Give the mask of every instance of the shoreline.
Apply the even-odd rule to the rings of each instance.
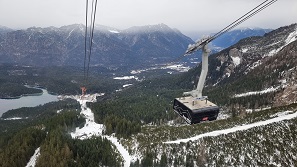
[[[19,96],[12,96],[4,97],[0,97],[0,99],[8,100],[19,99],[23,97],[32,96],[39,96],[44,95],[42,94],[46,92],[51,95],[57,96],[58,95],[52,92],[48,92],[46,88],[41,86],[36,86],[24,85],[25,87],[30,88],[41,90],[43,91],[39,93],[33,93],[23,94]]]
[[[19,99],[23,97],[32,96],[40,96],[44,93],[42,92],[40,93],[27,94],[19,95],[21,96],[7,97],[0,97],[0,99],[8,100],[13,99],[11,100],[15,99]]]

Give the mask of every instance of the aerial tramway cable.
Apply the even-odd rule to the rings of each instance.
[[[91,21],[90,26],[90,39],[89,54],[88,61],[87,72],[87,76],[86,76],[88,80],[89,72],[90,61],[92,50],[93,41],[94,33],[94,29],[96,16],[97,6],[97,0],[95,0],[95,4],[94,5],[94,0],[93,0],[92,5]]]
[[[234,28],[240,24],[247,20],[258,13],[266,8],[277,1],[278,0],[272,0],[267,3],[265,3],[269,0],[267,0],[265,1],[256,7],[254,8],[244,15],[229,25],[214,35],[206,42],[210,42],[215,39],[227,32]]]
[[[224,28],[215,34],[207,38],[201,39],[203,40],[198,41],[194,44],[193,45],[189,45],[189,47],[185,54],[182,55],[176,58],[175,60],[168,64],[166,65],[170,65],[179,61],[185,57],[183,56],[185,56],[189,55],[202,48],[205,44],[209,43],[227,32],[236,27],[242,23],[258,13],[263,10],[277,1],[278,0],[266,0],[260,4],[242,16]]]
[[[239,18],[235,21],[230,24],[220,31],[214,35],[213,36],[213,37],[218,36],[219,36],[219,34],[226,30],[235,23],[242,19],[243,18],[256,9],[260,6],[267,2],[268,1],[270,0],[267,0],[263,2],[259,5],[254,8],[250,11]]]
[[[278,0],[266,0],[248,12],[235,21],[230,24],[220,31],[214,35],[208,38],[203,39],[197,42],[193,45],[190,45],[190,46],[184,55],[185,56],[191,54],[196,51],[202,48],[205,44],[209,43],[220,36],[229,31],[237,26],[250,18],[266,8],[277,1]]]
[[[84,83],[86,83],[86,69],[85,71],[86,67],[87,52],[87,31],[88,17],[88,0],[86,0],[86,8],[85,23],[85,50],[84,65]]]
[[[92,52],[92,48],[93,42],[95,22],[97,7],[97,0],[92,0],[91,8],[92,8],[90,17],[89,34],[88,33],[88,27],[89,9],[88,11],[89,6],[89,2],[90,1],[86,0],[86,7],[85,26],[85,46],[84,65],[84,72],[83,85],[81,86],[82,94],[83,95],[85,95],[87,89],[86,87],[88,83],[89,75],[90,61]]]
[[[89,2],[90,1],[86,0],[86,5],[85,30],[85,47],[84,66],[84,84],[87,84],[88,82],[89,74],[90,62],[92,51],[93,40],[94,34],[95,21],[96,17],[97,5],[97,0],[92,0],[91,9],[90,21],[89,28],[89,33],[88,31],[88,27],[89,9],[88,11],[89,6]]]

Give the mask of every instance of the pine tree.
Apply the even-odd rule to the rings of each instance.
[[[167,157],[165,153],[163,153],[161,157],[160,164],[161,167],[166,167],[167,165]]]

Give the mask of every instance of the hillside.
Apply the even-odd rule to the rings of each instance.
[[[296,62],[294,58],[296,55],[297,24],[292,24],[292,25],[280,28],[270,32],[261,37],[252,37],[241,40],[236,44],[210,57],[210,68],[207,80],[207,86],[215,92],[218,93],[223,91],[224,97],[233,97],[234,103],[238,103],[244,107],[248,108],[252,108],[256,105],[259,107],[276,106],[285,104],[289,104],[296,101],[296,93],[293,86],[297,83],[294,77],[296,74]],[[286,101],[278,98],[284,98],[289,95],[291,99]],[[249,92],[256,92],[250,94],[254,96],[247,96]],[[266,90],[266,93],[256,93]],[[255,103],[256,100],[258,104]]]
[[[131,155],[135,161],[134,165],[138,167],[138,163],[156,166],[163,164],[160,166],[262,166],[277,165],[284,166],[292,166],[296,165],[296,157],[293,155],[297,148],[295,143],[296,131],[296,104],[291,106],[258,112],[250,114],[243,118],[230,118],[213,122],[207,122],[192,126],[174,126],[170,125],[158,126],[146,126],[140,134],[132,137],[132,139],[121,140],[131,149]]]

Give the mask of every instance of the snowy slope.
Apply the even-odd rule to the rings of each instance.
[[[271,92],[275,92],[276,91],[281,87],[279,86],[275,87],[272,87],[259,91],[248,92],[239,94],[235,94],[234,97],[239,97],[248,96],[252,95],[263,94]]]
[[[109,140],[115,145],[122,156],[125,162],[124,165],[125,167],[129,167],[130,166],[131,156],[130,156],[128,151],[119,143],[117,138],[110,136],[103,136],[105,137]]]
[[[78,138],[82,140],[85,139],[89,138],[93,136],[101,136],[102,134],[103,128],[104,130],[103,124],[97,124],[94,119],[94,115],[90,108],[89,109],[86,105],[87,102],[95,102],[96,100],[96,95],[87,95],[84,97],[80,97],[76,96],[75,99],[80,103],[81,107],[81,115],[85,116],[86,122],[83,128],[76,128],[75,132],[72,132],[71,134],[72,138]]]
[[[213,137],[225,134],[234,133],[234,132],[247,130],[255,127],[267,125],[273,123],[282,121],[292,119],[297,117],[297,112],[293,113],[291,112],[293,111],[285,111],[285,112],[277,114],[277,117],[263,121],[258,122],[250,124],[239,126],[227,129],[219,130],[206,133],[202,134],[192,137],[184,139],[174,140],[176,141],[168,141],[163,143],[170,144],[177,144],[182,142],[186,142],[193,141],[200,139],[204,137],[212,136]],[[288,113],[292,113],[293,114],[288,114]]]
[[[86,122],[83,128],[76,128],[75,132],[71,133],[72,138],[77,138],[83,140],[89,138],[93,136],[100,136],[104,137],[109,140],[115,145],[119,152],[122,156],[125,162],[123,166],[128,167],[130,166],[130,161],[131,159],[128,151],[119,143],[117,138],[110,136],[102,135],[102,133],[104,129],[104,125],[102,124],[97,124],[94,119],[94,115],[90,108],[87,107],[86,103],[89,102],[96,102],[96,97],[104,94],[92,94],[94,95],[77,96],[73,96],[69,97],[72,98],[76,100],[80,103],[81,107],[81,115],[85,116]]]
[[[35,151],[34,155],[32,156],[26,166],[27,167],[35,167],[37,158],[40,156],[40,147],[38,147]]]
[[[296,166],[291,164],[296,163],[297,157],[295,154],[297,150],[296,138],[297,116],[297,104],[285,107],[269,109],[249,114],[240,118],[228,119],[209,122],[205,122],[200,124],[188,126],[152,125],[147,125],[142,128],[142,132],[125,141],[126,145],[129,145],[130,154],[132,159],[131,163],[135,165],[145,161],[153,154],[153,163],[160,164],[163,156],[165,155],[167,159],[167,166],[269,166],[269,164],[274,164],[284,166]],[[280,156],[274,153],[274,152],[283,154]]]

